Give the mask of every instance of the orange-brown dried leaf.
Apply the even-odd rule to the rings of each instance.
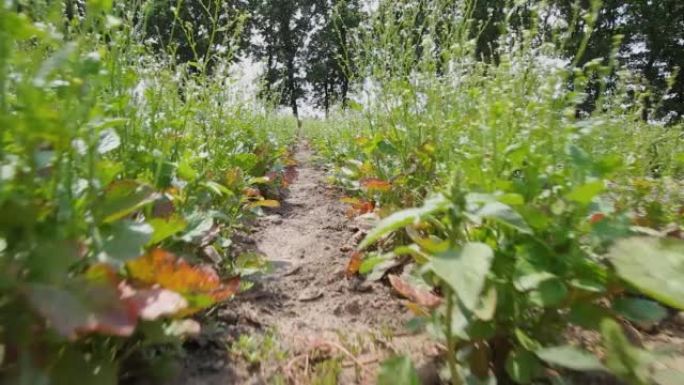
[[[398,276],[390,274],[388,277],[393,288],[402,296],[419,305],[432,309],[436,308],[442,303],[442,299],[429,291],[419,288],[413,286]]]
[[[366,190],[371,191],[386,192],[390,190],[392,186],[390,182],[375,178],[369,178],[361,181],[361,184]]]
[[[149,285],[158,285],[163,288],[179,293],[185,296],[206,296],[216,303],[233,295],[237,290],[233,280],[223,284],[215,270],[208,266],[194,266],[166,251],[159,249],[155,249],[139,258],[128,262],[126,265],[131,278],[139,282]]]
[[[429,312],[422,306],[413,302],[408,301],[404,301],[404,304],[410,312],[419,317],[427,317],[429,316]]]
[[[363,253],[357,251],[352,254],[345,270],[345,274],[347,278],[350,278],[357,274],[362,263]]]
[[[251,198],[260,197],[261,197],[261,193],[259,189],[254,187],[248,187],[243,191],[244,195]]]

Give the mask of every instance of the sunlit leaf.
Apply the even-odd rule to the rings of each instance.
[[[649,384],[651,375],[650,370],[650,366],[654,361],[654,357],[647,352],[632,345],[625,336],[621,326],[615,321],[611,319],[604,319],[600,324],[602,339],[606,352],[605,365],[611,372],[620,378],[631,383],[644,384]]]
[[[151,238],[148,243],[148,245],[154,245],[184,230],[187,226],[186,220],[180,216],[176,215],[172,215],[166,218],[153,218],[148,221],[154,230]]]
[[[531,234],[533,231],[527,224],[521,215],[519,214],[509,206],[500,202],[489,202],[476,212],[476,215],[483,218],[491,219],[517,230],[522,233]]]
[[[422,219],[429,215],[442,211],[449,207],[451,203],[442,195],[437,195],[427,200],[422,207],[409,209],[397,212],[381,220],[378,224],[365,238],[358,247],[359,250],[362,250],[374,243],[385,235]]]
[[[592,354],[575,347],[567,345],[569,346],[562,346],[545,348],[537,350],[535,353],[541,359],[551,364],[574,370],[583,371],[597,371],[605,370],[605,368],[597,358]]]
[[[481,243],[466,243],[462,249],[454,249],[438,255],[427,265],[429,269],[451,287],[467,309],[472,310],[476,308],[494,257],[494,253],[488,245]]]
[[[104,254],[99,256],[101,261],[112,260],[121,262],[138,257],[142,254],[143,248],[152,239],[153,227],[146,223],[137,223],[126,220],[114,223],[102,232]]]
[[[121,145],[121,140],[116,130],[110,128],[103,131],[100,134],[98,145],[97,149],[98,153],[103,154],[107,153],[116,149]]]
[[[586,204],[590,203],[593,199],[595,197],[603,191],[605,187],[603,181],[599,180],[599,181],[592,182],[576,187],[566,195],[566,198],[577,203]]]
[[[104,223],[109,223],[125,217],[136,211],[142,207],[152,202],[156,199],[157,195],[152,187],[132,180],[124,180],[111,183],[106,190],[103,198],[98,205],[101,221]]]
[[[666,239],[643,237],[632,237],[618,240],[610,250],[608,255],[619,276],[646,294],[663,303],[684,310],[684,280],[680,277],[684,277],[684,241],[670,238]]]

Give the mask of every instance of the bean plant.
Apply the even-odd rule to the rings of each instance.
[[[614,61],[615,52],[581,67],[560,55],[565,36],[560,32],[542,36],[534,27],[517,31],[509,22],[510,33],[500,43],[496,63],[475,57],[469,15],[472,3],[399,1],[381,2],[374,18],[357,37],[362,88],[351,111],[339,115],[334,123],[318,123],[308,131],[323,160],[332,164],[331,179],[347,190],[352,213],[375,216],[379,220],[352,257],[347,270],[377,281],[388,274],[391,285],[411,301],[407,305],[418,317],[413,326],[428,330],[445,346],[445,378],[454,384],[571,383],[577,372],[606,372],[629,384],[678,384],[681,374],[658,366],[660,353],[643,349],[634,340],[635,328],[647,328],[684,307],[682,286],[684,259],[682,200],[684,167],[682,127],[641,119],[640,80]],[[592,351],[572,343],[571,329],[598,336]],[[611,88],[601,83],[593,108],[586,108],[588,85],[614,78]],[[601,9],[597,1],[590,13],[579,16],[590,29]],[[540,19],[550,9],[542,2],[532,13]],[[412,40],[415,30],[421,30],[420,38]],[[509,17],[518,11],[512,2]]]
[[[293,122],[230,100],[229,58],[209,72],[175,62],[174,52],[152,52],[140,39],[141,7],[113,5],[111,1],[88,0],[84,14],[65,22],[61,2],[37,2],[21,13],[13,0],[0,3],[0,264],[0,382],[12,384],[72,384],[75,379],[84,384],[112,384],[135,375],[131,360],[159,358],[158,352],[171,351],[187,335],[197,333],[200,325],[189,316],[238,293],[240,268],[231,257],[230,236],[249,217],[278,204],[277,192],[287,178],[285,173],[292,165],[288,136]],[[159,359],[148,374],[167,372]]]

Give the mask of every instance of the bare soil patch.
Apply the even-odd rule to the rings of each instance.
[[[239,241],[241,248],[265,255],[272,264],[273,271],[257,278],[254,287],[207,315],[204,324],[208,323],[200,337],[186,343],[187,357],[175,384],[210,385],[227,384],[306,383],[335,378],[339,384],[375,384],[377,368],[384,359],[394,354],[408,354],[418,363],[424,363],[423,373],[428,385],[436,376],[431,357],[436,356],[436,347],[427,336],[407,334],[404,324],[412,317],[386,284],[363,282],[357,278],[347,279],[344,274],[351,250],[360,239],[359,225],[345,216],[346,206],[339,201],[340,193],[325,183],[325,172],[311,164],[312,153],[306,144],[300,144],[297,149],[298,175],[279,209],[272,210],[258,221],[250,234]]]

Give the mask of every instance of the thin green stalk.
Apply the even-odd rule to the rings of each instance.
[[[445,285],[443,285],[445,295],[447,299],[446,310],[445,330],[447,345],[447,359],[453,385],[463,385],[463,383],[458,366],[456,355],[456,349],[458,341],[453,335],[452,330],[452,316],[454,308],[453,291]]]

